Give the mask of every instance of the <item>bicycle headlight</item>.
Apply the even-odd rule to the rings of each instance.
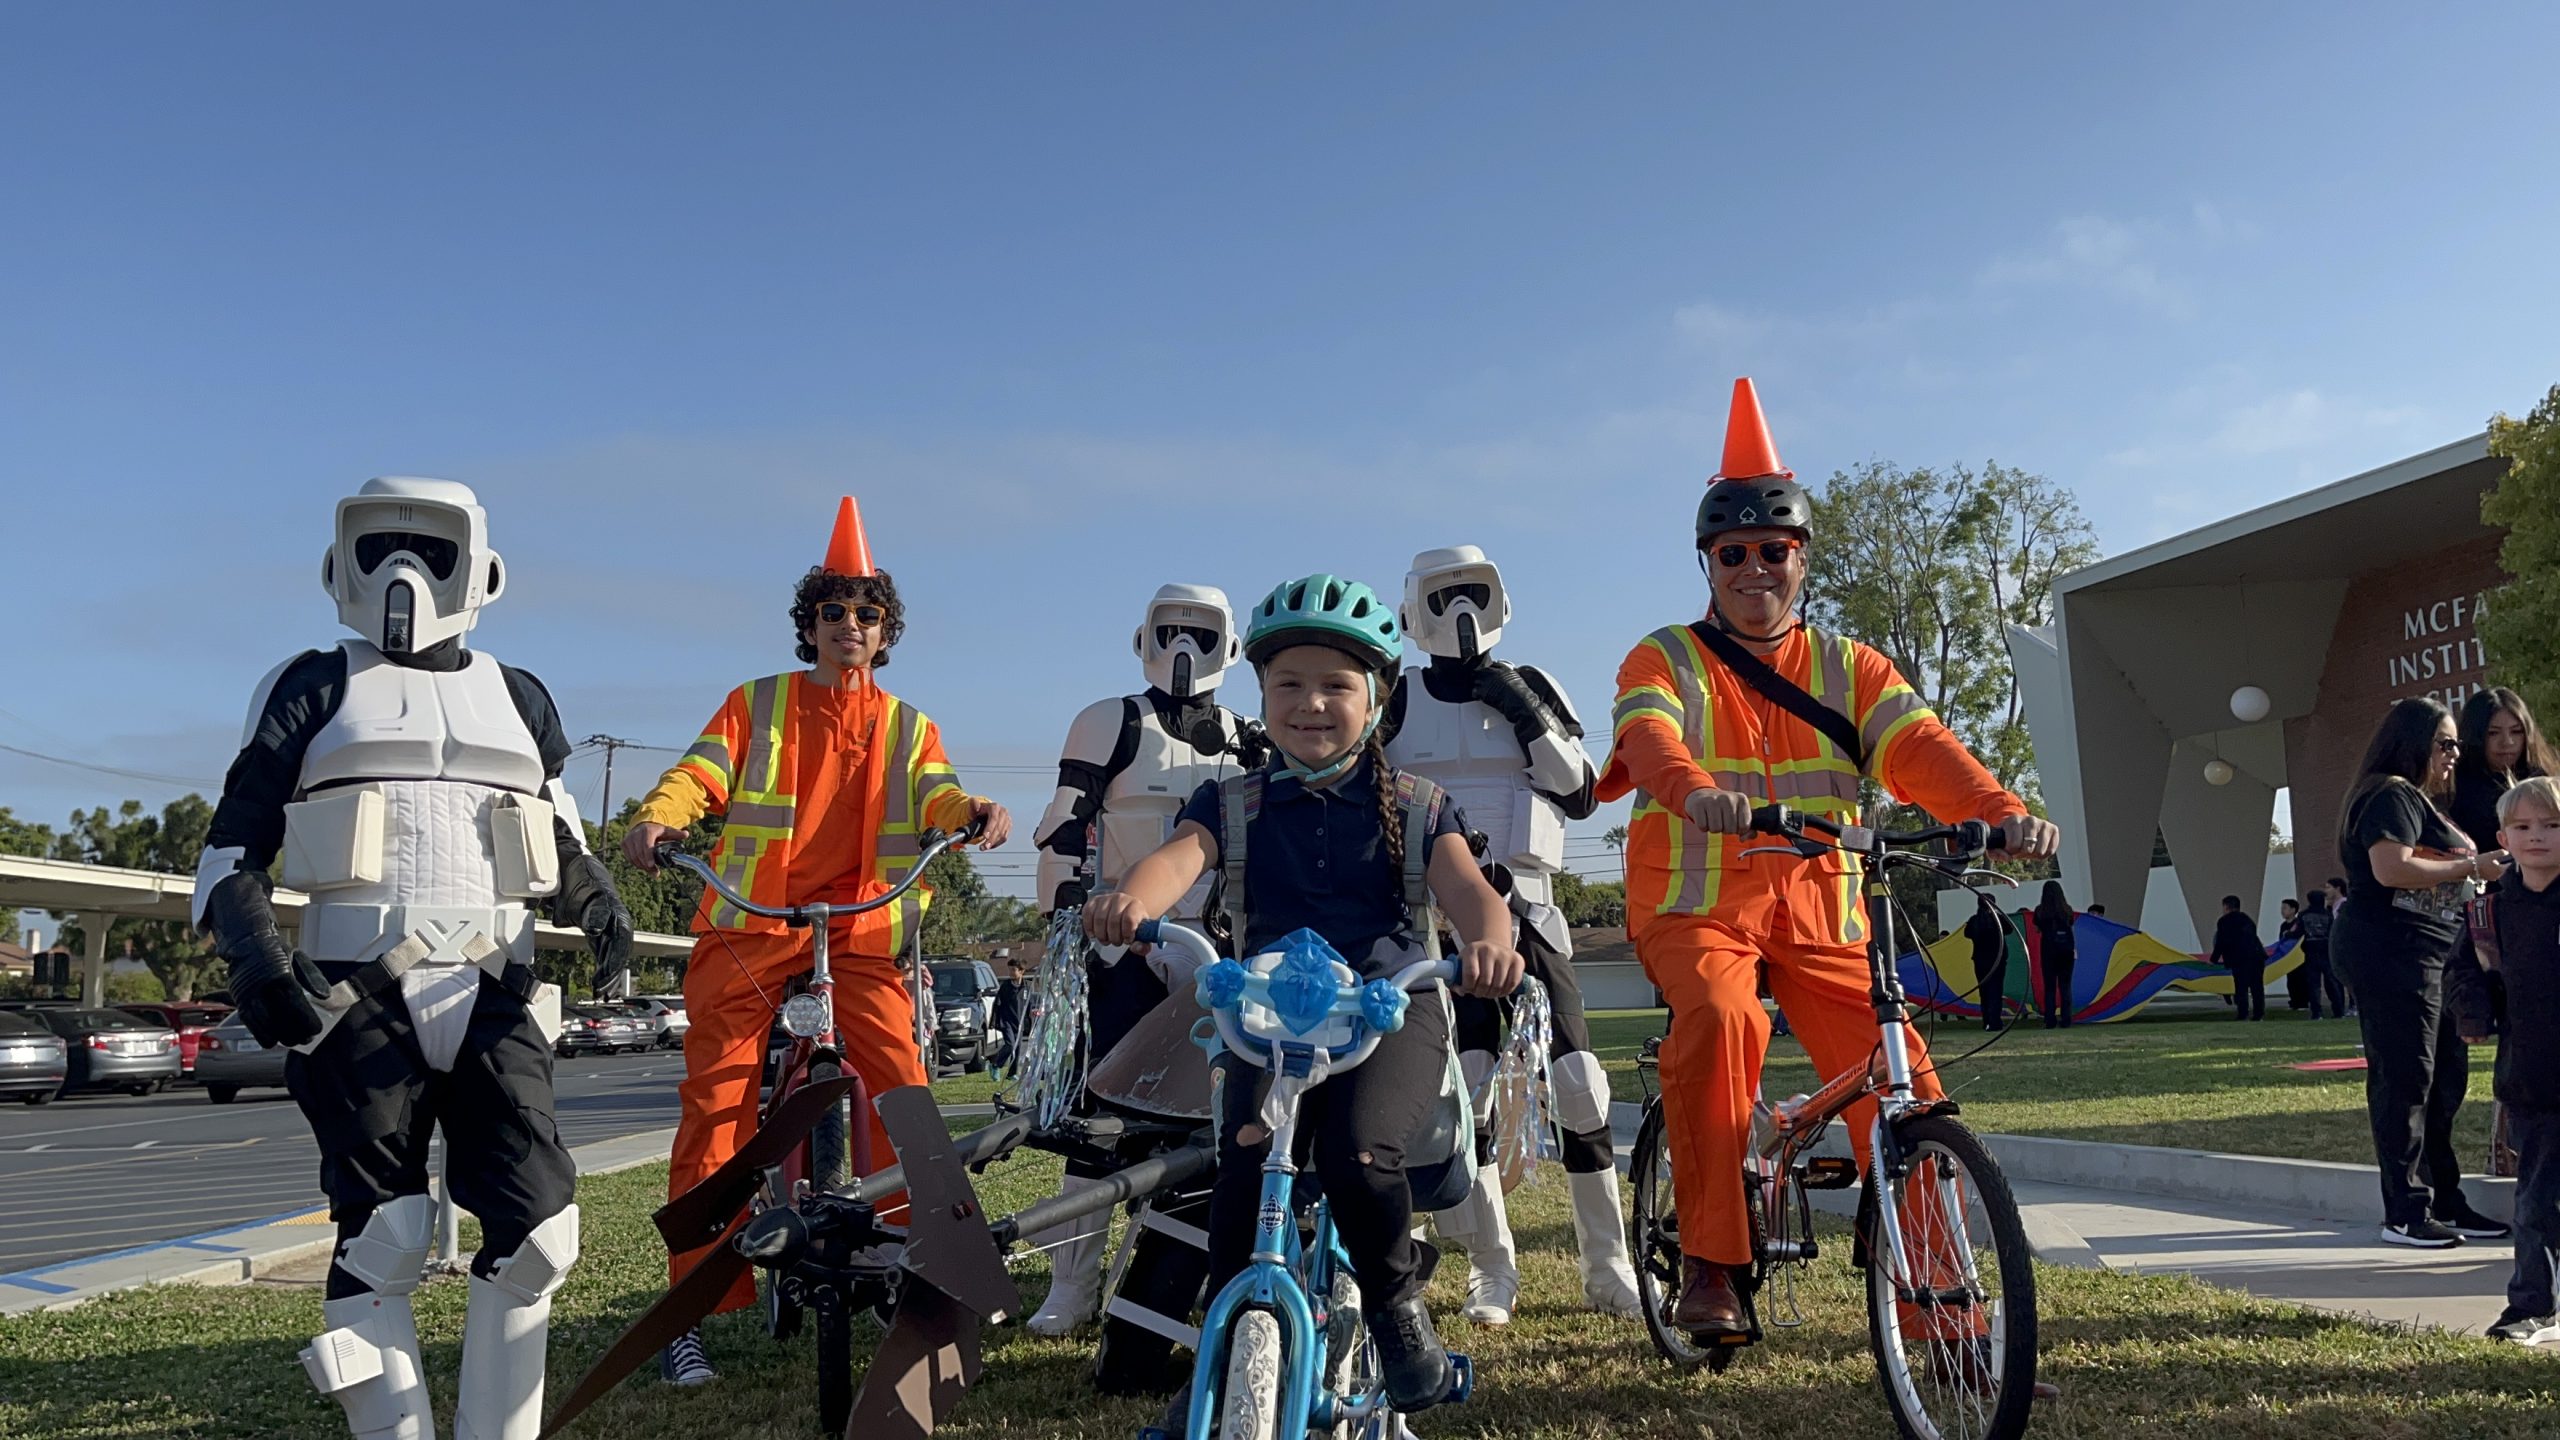
[[[830,1017],[827,1004],[815,994],[804,993],[791,997],[782,1007],[781,1018],[784,1031],[797,1038],[812,1038],[822,1033],[827,1027]]]

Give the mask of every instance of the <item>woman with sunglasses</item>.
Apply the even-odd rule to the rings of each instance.
[[[710,864],[758,905],[854,904],[883,895],[913,868],[925,828],[952,830],[983,818],[985,848],[1003,845],[1011,823],[1003,807],[963,791],[930,718],[880,687],[876,677],[904,630],[904,612],[891,576],[873,566],[854,501],[843,500],[825,563],[801,577],[790,612],[799,660],[813,668],[753,680],[733,691],[688,751],[644,799],[624,841],[624,855],[642,871],[655,871],[654,848],[711,812],[725,817]],[[684,984],[690,1020],[668,1192],[680,1196],[730,1159],[753,1131],[767,1029],[792,977],[810,967],[808,938],[780,923],[740,912],[706,890],[693,927],[697,939]],[[845,1060],[873,1095],[927,1082],[905,973],[895,958],[912,940],[931,898],[922,886],[899,903],[845,918],[829,931],[836,1025]],[[662,1359],[662,1377],[683,1386],[714,1378],[697,1328],[671,1342]],[[744,1271],[716,1310],[741,1309],[754,1301],[753,1276]],[[884,1166],[895,1154],[875,1114],[869,1153]],[[671,1256],[671,1279],[681,1279],[702,1257],[699,1250]]]
[[[2367,1071],[2367,1097],[2384,1205],[2383,1241],[2418,1248],[2451,1248],[2467,1238],[2504,1238],[2509,1228],[2474,1211],[2464,1196],[2450,1130],[2468,1087],[2468,1054],[2444,1000],[2443,968],[2461,932],[2464,905],[2478,885],[2497,880],[2506,868],[2503,852],[2483,853],[2439,805],[2449,795],[2459,748],[2451,713],[2434,699],[2400,699],[2389,709],[2371,742],[2339,818],[2338,849],[2348,893],[2331,927],[2330,954],[2357,992]]]

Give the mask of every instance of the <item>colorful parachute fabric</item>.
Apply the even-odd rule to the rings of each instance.
[[[2168,946],[2151,935],[2101,917],[2079,914],[2074,925],[2077,953],[2071,977],[2074,1022],[2119,1021],[2139,1011],[2167,987],[2229,996],[2234,988],[2228,970]],[[1970,940],[1959,929],[1922,951],[1903,954],[1897,962],[1902,983],[1913,1004],[1937,1014],[1979,1018],[1982,1014]],[[2015,1013],[2042,1010],[2042,944],[2026,910],[2008,915],[2012,927],[2003,989]],[[2266,980],[2278,980],[2300,964],[2296,941],[2288,940],[2270,949]]]

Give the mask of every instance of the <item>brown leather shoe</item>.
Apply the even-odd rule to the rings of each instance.
[[[1684,1254],[1682,1261],[1682,1290],[1673,1311],[1673,1321],[1679,1327],[1694,1333],[1742,1335],[1749,1331],[1742,1300],[1735,1287],[1730,1267]]]

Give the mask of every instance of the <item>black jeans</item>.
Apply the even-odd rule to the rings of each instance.
[[[1439,1099],[1447,1058],[1448,1028],[1438,996],[1427,989],[1414,993],[1404,1026],[1386,1036],[1361,1067],[1323,1081],[1301,1097],[1294,1150],[1300,1167],[1313,1167],[1350,1258],[1367,1307],[1393,1305],[1413,1297],[1429,1277],[1421,1244],[1412,1238],[1413,1206],[1405,1171],[1408,1146],[1422,1133]],[[1264,1161],[1270,1144],[1259,1113],[1268,1073],[1232,1054],[1220,1054],[1212,1066],[1213,1109],[1218,1118],[1218,1158],[1208,1220],[1210,1266],[1206,1293],[1213,1297],[1250,1262],[1257,1225]]]
[[[1978,987],[1977,998],[1986,1028],[1996,1029],[2004,1027],[2006,1019],[2005,985],[2006,981],[2007,953],[2005,947],[1994,957],[1988,960],[1977,959]]]
[[[2332,952],[2358,993],[2360,1028],[2367,1060],[2367,1098],[2387,1225],[2405,1225],[2467,1208],[2450,1131],[2468,1087],[2468,1048],[2459,1037],[2443,994],[2441,959],[2425,960],[2410,953],[2399,936],[2342,917],[2332,930]]]
[[[398,1197],[428,1193],[428,1144],[437,1125],[444,1130],[455,1200],[482,1223],[483,1241],[472,1269],[485,1277],[496,1261],[513,1255],[532,1228],[564,1209],[574,1196],[575,1168],[556,1131],[552,1052],[522,999],[491,977],[481,978],[466,1034],[450,1071],[428,1070],[398,987],[359,1000],[311,1053],[287,1056],[286,1085],[310,1124],[321,1155],[321,1183],[342,1241],[357,1236],[376,1207]],[[368,1288],[333,1265],[327,1293],[337,1299]],[[353,967],[324,967],[335,981]]]
[[[2242,1020],[2263,1020],[2265,1007],[2264,973],[2265,967],[2263,962],[2253,966],[2235,965],[2230,967],[2234,989],[2235,1018]]]
[[[2549,1317],[2555,1311],[2554,1274],[2555,1249],[2560,1249],[2560,1109],[2509,1105],[2505,1107],[2511,1141],[2517,1153],[2518,1169],[2514,1194],[2514,1267],[2508,1288],[2508,1306],[2530,1316]]]
[[[2069,1026],[2074,1008],[2072,982],[2077,952],[2057,956],[2048,951],[2042,962],[2043,990],[2043,1003],[2046,1027]]]
[[[2298,973],[2304,976],[2312,1018],[2321,1018],[2325,996],[2326,1014],[2332,1017],[2343,1017],[2346,1010],[2343,988],[2332,966],[2327,942],[2305,942],[2302,947],[2304,958]]]

